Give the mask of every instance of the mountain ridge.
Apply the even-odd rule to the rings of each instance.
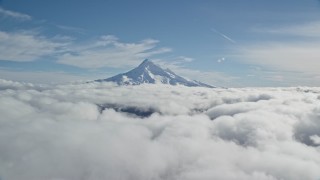
[[[182,85],[190,87],[204,87],[213,88],[215,87],[201,82],[193,80],[189,80],[178,75],[169,69],[164,69],[154,63],[148,59],[145,59],[140,65],[133,69],[125,73],[123,73],[110,77],[111,78],[101,79],[95,80],[95,82],[114,82],[118,84],[119,85],[129,85],[152,84],[156,84],[160,83],[163,84],[178,85]]]

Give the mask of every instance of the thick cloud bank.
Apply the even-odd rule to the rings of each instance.
[[[107,179],[114,180],[158,180],[162,179],[175,180],[201,179],[238,180],[258,180],[293,179],[302,180],[320,179],[320,88],[265,88],[257,89],[251,88],[233,89],[188,88],[180,86],[150,85],[119,87],[109,83],[75,84],[56,86],[40,86],[0,80],[0,180],[103,180]]]

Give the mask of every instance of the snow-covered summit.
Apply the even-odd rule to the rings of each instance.
[[[163,69],[159,66],[147,59],[145,59],[139,66],[135,68],[128,72],[120,74],[117,75],[106,79],[100,79],[95,81],[100,82],[114,82],[120,85],[137,85],[147,83],[154,84],[158,83],[174,85],[183,85],[191,87],[197,87],[195,86],[204,87],[210,87],[210,88],[214,87],[197,81],[189,80],[186,79],[176,74],[170,70],[168,69]]]

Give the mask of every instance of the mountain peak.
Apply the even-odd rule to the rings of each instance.
[[[152,61],[148,60],[150,59],[145,59],[140,65],[142,64],[146,64]]]
[[[159,83],[163,84],[178,85],[183,85],[193,87],[199,86],[200,87],[210,87],[210,88],[214,87],[197,81],[194,81],[188,80],[176,74],[170,70],[168,69],[163,69],[159,66],[155,64],[151,61],[149,59],[145,59],[139,66],[125,73],[114,76],[106,79],[100,79],[95,81],[100,82],[114,82],[120,85],[137,85],[146,83],[153,84]]]
[[[155,65],[153,62],[148,59],[146,59],[137,67],[144,67],[150,65]]]

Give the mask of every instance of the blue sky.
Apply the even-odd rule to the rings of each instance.
[[[63,83],[71,81],[88,80],[108,77],[131,69],[147,58],[188,78],[202,81],[217,86],[235,87],[258,86],[320,86],[320,50],[320,2],[316,0],[255,0],[214,0],[198,1],[194,0],[180,1],[165,0],[161,1],[143,0],[138,1],[120,0],[101,0],[85,1],[81,0],[55,1],[31,0],[26,1],[10,0],[0,0],[0,78],[10,80],[37,83]]]

